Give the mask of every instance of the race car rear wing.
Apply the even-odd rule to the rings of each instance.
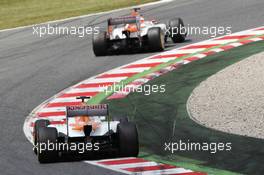
[[[108,129],[110,132],[110,119],[109,115],[108,106],[107,104],[98,104],[96,105],[91,105],[73,106],[67,106],[66,109],[66,123],[67,135],[66,140],[68,140],[69,132],[69,118],[74,117],[87,116],[91,117],[96,116],[107,116],[108,125]]]
[[[137,26],[137,30],[141,29],[140,28],[140,18],[137,16],[125,16],[127,17],[113,18],[109,18],[108,21],[108,34],[110,34],[113,30],[113,26],[121,25],[121,24],[125,25],[130,24],[135,24]],[[139,36],[139,31],[138,34]]]
[[[135,16],[126,16],[128,17],[113,18],[108,19],[108,26],[116,25],[125,24],[134,24],[138,22],[139,21],[137,17]]]
[[[74,106],[67,106],[66,109],[66,116],[67,118],[71,117],[84,116],[90,116],[88,117],[97,116],[107,116],[108,114],[108,105],[106,104],[100,104],[96,105],[92,105]]]

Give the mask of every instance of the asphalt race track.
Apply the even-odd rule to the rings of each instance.
[[[53,174],[83,174],[87,175],[91,174],[118,174],[111,171],[80,162],[60,163],[42,165],[38,163],[37,158],[33,153],[31,144],[24,135],[22,127],[26,116],[37,106],[45,100],[67,87],[87,78],[124,64],[149,56],[154,53],[146,53],[123,55],[118,55],[103,57],[95,57],[92,50],[92,43],[91,36],[80,38],[76,36],[46,36],[41,38],[32,35],[32,28],[24,28],[22,29],[0,32],[0,112],[0,174],[6,175],[21,174],[36,174],[40,175]],[[142,9],[146,18],[155,18],[164,22],[168,19],[175,17],[182,17],[185,23],[194,26],[217,26],[232,27],[232,32],[235,32],[256,27],[263,25],[264,8],[264,4],[263,0],[184,0],[177,0],[172,2],[146,7]],[[84,18],[61,22],[60,25],[69,26],[87,26],[94,25],[105,26],[105,21],[110,15],[100,15]],[[178,47],[210,38],[209,36],[193,35],[188,37],[189,41],[181,44],[174,45],[173,47]],[[124,15],[130,13],[127,11],[121,11],[113,14],[113,16]]]

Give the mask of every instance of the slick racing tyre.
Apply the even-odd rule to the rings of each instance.
[[[37,120],[34,125],[34,133],[33,131],[34,135],[34,145],[35,145],[34,149],[34,153],[37,154],[37,148],[36,150],[37,142],[37,137],[39,128],[43,127],[47,127],[50,123],[49,120],[45,120],[41,119],[42,120]]]
[[[154,27],[149,29],[147,34],[148,40],[149,49],[152,51],[163,51],[165,48],[165,37],[163,31],[158,27]]]
[[[105,32],[100,32],[97,34],[93,34],[93,49],[95,56],[103,56],[107,55],[108,46],[107,41],[107,33]]]
[[[49,163],[56,162],[58,159],[58,152],[56,149],[56,145],[57,141],[58,133],[56,128],[48,127],[40,127],[38,130],[37,140],[38,148],[37,153],[38,159],[40,163]]]
[[[168,23],[168,26],[167,26],[169,29],[169,35],[174,43],[177,43],[184,42],[187,34],[184,28],[184,24],[182,19],[180,18],[176,18],[172,20],[171,19]]]
[[[120,157],[135,157],[137,156],[139,151],[138,134],[137,129],[135,124],[131,122],[122,122],[117,125],[118,144],[119,154]]]

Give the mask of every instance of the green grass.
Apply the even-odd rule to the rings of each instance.
[[[111,111],[110,112],[111,115],[119,114],[129,115],[137,124],[140,136],[141,152],[141,156],[148,159],[161,161],[161,162],[173,164],[198,171],[204,171],[210,174],[232,174],[236,173],[251,174],[263,174],[264,170],[263,163],[264,165],[264,140],[239,136],[225,133],[202,127],[190,119],[186,110],[186,103],[189,96],[196,86],[210,76],[230,65],[258,52],[264,51],[264,41],[260,41],[243,46],[224,52],[213,55],[186,65],[179,69],[171,72],[153,80],[147,84],[154,85],[166,84],[166,93],[154,93],[150,96],[146,96],[141,93],[131,93],[127,98],[116,100],[107,100],[103,103],[109,103]],[[164,151],[164,142],[176,142],[180,140],[195,142],[232,142],[232,150],[228,152],[220,152],[213,154],[206,152],[189,151],[187,152],[177,152],[173,154]]]
[[[156,0],[96,0],[43,0],[45,1],[37,0],[0,0],[0,29],[10,28],[20,26],[34,24],[52,20],[62,19],[64,18],[82,15],[88,14],[96,12],[100,12],[114,9],[136,5],[154,1],[158,1]]]

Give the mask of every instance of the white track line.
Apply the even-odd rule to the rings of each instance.
[[[142,72],[149,69],[151,67],[143,67],[139,68],[129,68],[117,69],[110,72],[113,73],[122,73],[126,72],[127,73],[138,72]]]
[[[66,110],[66,108],[64,107],[51,107],[49,108],[43,108],[38,111],[40,113],[55,112],[67,111]]]
[[[61,121],[65,119],[66,117],[63,115],[59,116],[53,116],[45,117],[41,117],[41,118],[46,119],[52,121]],[[41,119],[39,118],[34,119],[36,120]]]
[[[215,40],[203,41],[199,44],[197,45],[209,44],[207,45],[214,44],[218,44],[216,45],[225,44],[231,42],[237,41],[237,39],[227,39],[223,40]]]
[[[101,164],[96,163],[98,162],[92,161],[83,161],[86,163],[93,165],[108,169],[118,172],[126,174],[132,174],[130,172],[120,169],[113,168],[110,166],[109,166],[106,168],[106,166]]]
[[[205,50],[205,48],[191,49],[184,49],[182,48],[178,50],[177,53],[178,54],[190,54],[198,52]],[[175,50],[170,51],[166,52],[166,54],[172,54],[175,53]],[[165,54],[161,54],[164,55],[165,55]],[[185,47],[187,47],[186,45]]]
[[[102,87],[98,87],[84,88],[74,88],[70,89],[67,93],[71,93],[86,92],[102,92],[106,89],[107,89],[106,85],[105,87],[101,86]]]
[[[211,51],[218,52],[224,51],[224,49],[218,48],[214,48],[216,49],[212,49]]]
[[[100,78],[96,79],[86,80],[82,82],[83,84],[90,83],[100,83],[115,82],[119,82],[127,78],[125,77],[116,77],[114,78]]]
[[[74,97],[69,97],[67,98],[56,98],[50,101],[49,103],[65,102],[77,102],[81,100],[78,100]]]
[[[194,171],[183,169],[185,168],[175,168],[173,169],[157,170],[151,171],[137,172],[141,175],[157,175],[157,174],[159,175],[163,174],[163,175],[167,174],[165,175],[174,174],[189,173]]]
[[[113,168],[119,169],[130,168],[140,167],[151,166],[155,166],[160,165],[160,163],[154,162],[144,162],[140,163],[130,163],[126,164],[114,165],[109,165]]]
[[[236,43],[232,43],[228,45],[230,45],[236,47],[243,45],[243,44],[238,42]]]

